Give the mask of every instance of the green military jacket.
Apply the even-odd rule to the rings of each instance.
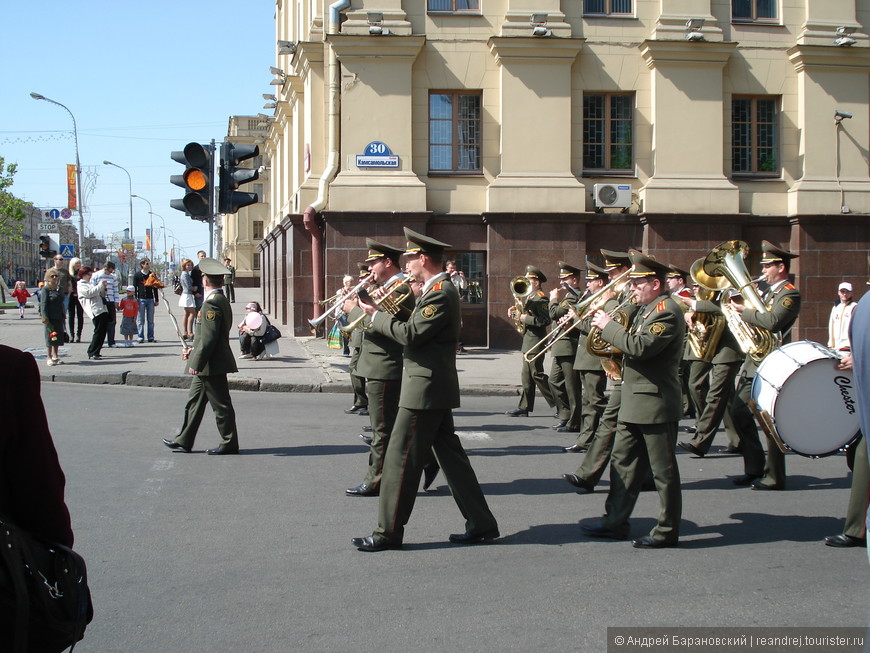
[[[542,339],[547,336],[547,331],[546,327],[552,322],[548,310],[548,297],[541,291],[539,290],[528,297],[524,305],[524,312],[528,317],[525,326],[521,348],[522,353],[527,352],[531,347]]]
[[[550,352],[552,356],[568,356],[573,358],[576,354],[578,341],[580,334],[578,329],[574,328],[552,346]],[[574,315],[571,306],[575,306],[579,298],[570,293],[560,302],[550,302],[548,306],[548,312],[555,330],[555,324],[566,315],[570,314]],[[567,324],[565,328],[571,326],[573,320]]]
[[[457,289],[445,273],[441,273],[418,300],[407,322],[403,322],[380,310],[371,317],[370,330],[388,337],[403,345],[404,364],[401,393],[399,403],[400,407],[415,410],[434,410],[455,408],[460,405],[459,386],[456,364],[456,350],[459,339],[461,319],[459,295]]]
[[[363,332],[360,357],[357,364],[356,375],[369,379],[386,380],[398,380],[402,378],[403,345],[387,335],[369,329]],[[402,303],[410,313],[413,309],[415,304],[414,294],[409,291]],[[361,327],[355,330],[360,331]]]
[[[801,294],[792,283],[787,282],[772,292],[768,290],[762,297],[768,311],[759,311],[749,308],[745,309],[740,315],[745,322],[768,330],[783,335],[783,342],[788,342],[787,335],[797,318],[800,310],[801,302]],[[753,376],[758,364],[747,354],[744,369],[748,376]]]
[[[713,357],[710,362],[713,364],[720,364],[738,362],[743,361],[745,357],[735,337],[726,323],[720,338]],[[724,317],[722,313],[720,302],[717,300],[698,300],[695,305],[695,311],[696,315],[718,315]]]
[[[201,376],[224,374],[238,371],[235,358],[229,344],[229,334],[233,323],[232,307],[221,289],[212,292],[203,303],[196,323],[194,345],[188,360],[188,367],[196,370]]]
[[[361,348],[363,340],[363,328],[358,327],[352,331],[349,337],[349,346],[352,348]],[[364,314],[362,310],[359,306],[355,306],[347,317],[348,323],[351,323]]]
[[[615,322],[610,322],[602,331],[602,338],[623,352],[623,372],[622,399],[618,419],[622,422],[641,424],[657,424],[678,421],[682,415],[682,398],[678,372],[683,350],[686,326],[682,312],[671,298],[664,294],[646,306],[639,306],[627,330]]]

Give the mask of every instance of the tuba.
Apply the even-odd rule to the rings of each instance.
[[[687,335],[687,341],[694,355],[699,359],[705,362],[710,362],[715,354],[717,347],[725,328],[727,321],[723,313],[705,313],[693,312]],[[729,285],[725,277],[711,277],[703,271],[704,258],[695,261],[690,270],[691,277],[702,287],[697,296],[701,300],[712,300],[718,291]]]
[[[750,278],[744,261],[749,249],[745,242],[737,240],[723,242],[717,246],[703,259],[699,269],[704,272],[701,278],[695,276],[693,267],[693,277],[701,285],[712,290],[733,289],[743,296],[744,300],[749,307],[761,312],[768,312],[767,307],[753,284],[759,280]],[[758,363],[781,344],[781,336],[763,328],[745,322],[731,304],[730,297],[723,297],[721,307],[728,326],[737,340],[742,350]]]
[[[520,317],[524,312],[525,308],[525,301],[533,294],[533,288],[531,283],[527,277],[523,276],[517,276],[512,279],[510,283],[511,292],[514,298],[514,305],[510,308],[511,318],[515,325],[516,330],[521,334],[525,333],[526,329],[525,325],[521,322]]]

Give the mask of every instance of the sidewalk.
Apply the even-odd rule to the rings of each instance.
[[[136,344],[133,348],[103,348],[101,361],[89,361],[86,351],[93,330],[86,315],[81,343],[68,343],[60,348],[60,357],[65,364],[49,368],[45,363],[46,352],[42,327],[36,308],[28,308],[24,319],[19,319],[17,308],[7,308],[0,316],[0,344],[31,352],[39,363],[43,382],[60,381],[64,382],[182,388],[188,388],[191,380],[180,357],[181,344],[162,298],[155,310],[155,343]],[[238,360],[239,373],[229,376],[231,389],[254,391],[351,393],[347,364],[349,360],[338,351],[327,348],[325,339],[309,337],[287,337],[291,328],[275,323],[284,335],[278,342],[281,351],[276,357],[264,360]],[[520,353],[511,352],[472,348],[456,358],[462,394],[517,396],[520,371]],[[260,300],[260,289],[237,289],[233,308],[235,325],[243,319],[245,303]],[[177,298],[168,287],[163,292],[177,321],[183,312],[177,305]],[[231,333],[231,346],[236,355],[241,354],[234,329]],[[123,341],[116,327],[116,341]]]

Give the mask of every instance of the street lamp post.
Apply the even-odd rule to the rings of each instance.
[[[132,178],[128,170],[124,167],[106,160],[104,160],[102,164],[116,167],[122,170],[127,174],[129,183],[129,190],[130,194],[129,199],[129,237],[134,243],[133,249],[135,257],[135,240],[133,232],[133,227]],[[128,285],[133,285],[133,267],[128,261]]]
[[[79,218],[78,243],[79,255],[82,259],[87,261],[91,257],[85,257],[83,246],[84,240],[83,241],[84,227],[83,218],[85,199],[81,179],[81,168],[79,154],[77,135],[77,124],[74,116],[70,109],[60,102],[55,101],[35,92],[31,92],[30,96],[37,100],[42,100],[61,107],[68,112],[73,121],[75,150],[76,158],[76,182],[78,191],[77,195],[77,199]]]
[[[149,241],[149,255],[153,263],[154,256],[153,253],[153,208],[149,200],[141,196],[131,194],[131,198],[136,198],[141,199],[146,202],[149,206],[149,215],[152,216],[150,221],[149,234],[150,234]]]

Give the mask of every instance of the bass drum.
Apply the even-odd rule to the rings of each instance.
[[[777,348],[760,362],[751,390],[757,416],[764,422],[765,430],[795,453],[809,457],[820,457],[834,454],[854,440],[860,428],[856,402],[857,396],[851,372],[836,369],[837,354],[823,345],[810,341],[798,341]]]

